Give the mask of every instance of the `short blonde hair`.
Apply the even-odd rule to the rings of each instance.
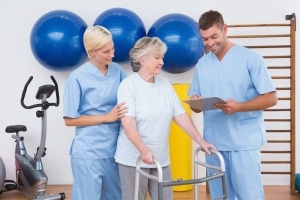
[[[156,37],[149,37],[145,36],[136,41],[135,45],[134,46],[130,51],[129,53],[130,59],[130,64],[132,68],[133,71],[135,72],[139,71],[141,67],[140,58],[144,56],[152,54],[156,54],[162,56],[166,53],[167,49],[167,47],[166,45],[160,38]]]
[[[96,25],[94,26],[88,27],[85,31],[83,37],[83,41],[85,49],[89,57],[90,57],[89,52],[91,50],[96,50],[102,47],[110,41],[112,40],[112,35],[109,30],[102,26]]]

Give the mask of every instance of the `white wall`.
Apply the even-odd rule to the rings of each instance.
[[[147,32],[154,21],[166,14],[175,13],[180,13],[185,14],[197,20],[201,13],[210,9],[215,9],[221,11],[227,24],[265,23],[286,23],[285,15],[293,13],[300,6],[300,2],[296,0],[278,0],[268,1],[254,0],[250,1],[230,0],[225,1],[213,0],[200,1],[188,0],[184,1],[166,0],[162,1],[158,0],[147,1],[125,0],[116,0],[104,1],[90,0],[86,1],[82,0],[57,0],[45,1],[25,0],[21,1],[7,0],[0,0],[0,58],[1,56],[0,77],[1,82],[0,87],[1,94],[0,103],[1,116],[0,114],[0,155],[4,161],[6,166],[8,179],[14,179],[14,141],[4,130],[7,125],[18,124],[25,124],[28,128],[25,138],[28,152],[32,154],[38,145],[40,133],[40,120],[35,117],[35,110],[26,110],[21,107],[20,100],[22,89],[29,76],[35,76],[29,89],[26,102],[30,103],[35,102],[34,96],[38,86],[47,83],[51,83],[50,75],[54,75],[58,82],[61,95],[63,94],[63,89],[66,78],[70,71],[60,72],[51,71],[41,66],[36,60],[31,52],[29,39],[31,30],[36,21],[43,15],[49,11],[62,9],[72,11],[81,17],[88,25],[92,25],[95,19],[104,11],[110,8],[121,7],[129,9],[136,13],[142,19],[145,24]],[[47,155],[44,159],[44,167],[49,177],[49,184],[72,184],[72,177],[68,153],[70,144],[74,134],[73,128],[66,127],[62,119],[62,104],[57,108],[50,108],[48,111],[48,120]],[[161,73],[175,83],[190,83],[194,69],[188,72],[180,74],[176,74]],[[285,179],[275,183],[266,179],[264,184],[284,184],[288,185],[289,181]],[[122,63],[127,73],[131,73],[131,70],[127,63]],[[200,116],[194,116],[194,121],[199,121]],[[297,171],[300,171],[300,163],[297,161]],[[299,42],[297,42],[297,55],[299,55]],[[298,148],[296,154],[300,154]],[[297,110],[297,117],[299,114],[299,110]]]

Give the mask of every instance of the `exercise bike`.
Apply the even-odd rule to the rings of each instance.
[[[21,104],[23,108],[27,109],[31,109],[35,108],[40,107],[40,110],[36,111],[36,117],[41,118],[41,137],[39,146],[36,153],[33,158],[27,153],[26,148],[24,142],[24,137],[20,136],[20,132],[26,132],[28,128],[24,125],[11,125],[6,127],[5,131],[8,133],[15,133],[11,136],[16,141],[15,153],[16,181],[10,180],[5,180],[5,167],[0,157],[0,173],[1,177],[0,184],[0,193],[1,193],[17,189],[23,193],[31,199],[42,200],[48,200],[65,199],[65,194],[64,192],[56,194],[46,195],[46,190],[48,179],[46,174],[43,169],[43,166],[41,158],[46,155],[45,141],[46,143],[47,121],[47,109],[52,106],[59,106],[59,92],[57,82],[53,76],[50,77],[54,85],[49,84],[40,86],[36,94],[36,98],[42,102],[40,103],[27,106],[24,102],[25,97],[28,86],[34,77],[31,76],[26,83],[23,90],[21,98]],[[56,103],[49,103],[47,100],[52,94],[55,90],[56,97]]]

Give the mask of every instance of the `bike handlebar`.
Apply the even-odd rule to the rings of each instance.
[[[26,95],[27,89],[33,78],[33,76],[30,76],[25,85],[22,94],[21,99],[21,103],[22,107],[26,109],[30,109],[38,107],[44,107],[44,105],[43,103],[30,105],[26,105],[24,101]],[[54,103],[48,103],[47,106],[58,106],[59,104],[59,92],[58,85],[54,77],[51,75],[50,77],[52,81],[54,84],[54,88],[56,96],[56,102]],[[51,94],[50,93],[47,97],[47,98],[50,97]],[[52,86],[53,88],[53,85]]]

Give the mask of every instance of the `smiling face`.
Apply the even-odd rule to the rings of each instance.
[[[227,40],[226,33],[227,35],[227,26],[225,25],[222,26],[222,28],[220,28],[216,24],[205,30],[200,29],[200,33],[204,44],[207,50],[212,52],[218,56],[218,55],[222,53],[226,44]]]
[[[129,54],[130,58],[130,63],[134,72],[138,72],[139,76],[143,79],[148,82],[154,82],[154,76],[160,74],[162,67],[164,63],[163,59],[165,54],[167,50],[167,48],[166,44],[157,37],[149,37],[145,36],[145,37],[140,38],[135,44],[133,48],[131,49]]]
[[[90,50],[91,59],[90,57],[91,62],[97,66],[105,66],[110,64],[111,63],[114,56],[114,44],[112,40],[110,40],[110,41],[100,48],[95,50]]]
[[[211,10],[209,10],[201,15],[198,22],[201,36],[203,40],[203,42],[206,48],[206,51],[210,51],[215,54],[218,58],[220,60],[225,56],[226,52],[230,49],[233,44],[228,40],[227,35],[227,26],[224,22],[222,14],[217,11]]]

